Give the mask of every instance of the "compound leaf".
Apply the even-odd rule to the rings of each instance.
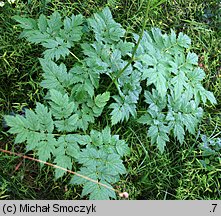
[[[56,165],[66,169],[71,170],[72,168],[72,162],[71,158],[65,155],[60,155],[56,157],[54,161],[54,162]],[[55,173],[55,178],[57,179],[63,176],[66,172],[65,170],[62,170],[58,168],[56,168]]]
[[[53,136],[48,136],[46,141],[43,141],[39,142],[38,147],[38,153],[39,159],[46,162],[47,160],[51,158],[51,155],[53,155],[55,150],[55,146],[57,145],[55,138],[51,137]]]
[[[189,47],[191,43],[191,39],[186,35],[181,32],[180,32],[177,39],[177,43],[182,47],[186,48],[190,48]]]
[[[30,18],[26,18],[16,15],[12,17],[13,19],[20,23],[19,26],[27,30],[29,30],[36,29],[37,27],[37,23],[34,19]]]
[[[95,99],[95,103],[97,107],[98,106],[100,108],[104,107],[106,104],[108,100],[109,102],[110,96],[110,92],[105,92],[102,94],[98,94]]]
[[[181,144],[182,144],[184,140],[184,136],[185,132],[182,124],[178,122],[175,122],[173,131],[175,136],[176,138],[177,136],[177,138]]]

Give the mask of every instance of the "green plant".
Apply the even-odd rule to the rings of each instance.
[[[139,61],[135,62],[135,66],[142,74],[141,80],[146,80],[146,85],[148,89],[144,92],[145,102],[149,105],[146,113],[137,120],[141,123],[149,125],[148,135],[151,139],[152,144],[157,143],[158,148],[163,152],[166,144],[169,140],[169,135],[171,134],[178,139],[181,144],[184,140],[185,130],[194,135],[197,126],[203,114],[203,109],[199,105],[202,100],[204,105],[208,99],[213,104],[217,103],[213,94],[205,89],[204,88],[201,83],[205,76],[204,71],[198,67],[198,58],[196,54],[188,51],[186,55],[186,49],[190,47],[191,41],[188,36],[181,33],[179,33],[178,38],[173,30],[170,35],[164,34],[163,35],[159,29],[153,29],[150,33],[145,34],[140,44],[136,57]]]
[[[43,104],[37,103],[35,111],[27,110],[25,117],[19,116],[5,116],[6,122],[11,128],[9,132],[16,135],[15,143],[27,142],[27,151],[32,150],[36,151],[39,158],[44,161],[51,159],[59,166],[69,169],[81,167],[79,173],[109,186],[119,180],[120,174],[124,174],[126,170],[123,164],[122,157],[129,154],[128,145],[116,135],[111,135],[111,130],[108,126],[100,132],[94,129],[99,117],[104,115],[108,118],[109,110],[105,107],[109,101],[111,125],[130,119],[130,116],[137,117],[137,106],[139,98],[143,97],[142,86],[144,86],[144,96],[147,107],[144,114],[137,121],[149,125],[148,133],[152,144],[156,144],[160,151],[163,152],[170,135],[176,137],[181,144],[184,140],[185,130],[193,134],[202,114],[201,102],[206,103],[207,99],[212,103],[217,103],[212,93],[204,89],[201,83],[205,75],[203,70],[197,67],[198,61],[197,55],[189,51],[191,40],[186,34],[179,33],[178,38],[173,30],[170,35],[164,34],[158,29],[154,28],[149,32],[144,31],[145,23],[140,37],[135,33],[129,42],[125,37],[126,32],[119,23],[114,22],[110,9],[106,8],[87,19],[80,15],[73,15],[62,20],[59,13],[55,12],[48,18],[42,14],[38,20],[16,16],[14,18],[24,30],[21,35],[32,43],[40,44],[47,49],[43,52],[44,58],[40,58],[40,63],[44,72],[41,86],[48,90],[45,98],[47,102]],[[89,194],[91,199],[102,199],[115,198],[113,191],[78,177],[74,176],[71,183],[84,185],[82,196]],[[67,68],[71,65],[61,64],[70,53],[74,58],[70,69]],[[62,177],[65,172],[61,170],[55,169],[55,178]],[[108,86],[104,91],[100,86],[101,82]]]
[[[201,142],[199,146],[199,147],[202,152],[202,155],[203,159],[201,160],[200,161],[204,168],[205,168],[210,171],[211,170],[216,170],[215,166],[217,165],[215,164],[220,164],[221,162],[221,139],[219,138],[210,138],[205,135],[201,135],[202,144]]]
[[[0,178],[0,200],[3,199],[7,198],[9,196],[5,193],[7,193],[7,186],[8,186],[6,181],[3,180],[5,179]]]

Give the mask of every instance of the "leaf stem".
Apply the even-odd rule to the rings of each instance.
[[[20,153],[17,153],[6,150],[0,148],[0,151],[4,153],[10,154],[11,155],[15,155],[21,157],[25,159],[27,159],[41,163],[45,164],[49,166],[63,170],[67,172],[75,175],[81,178],[83,178],[94,183],[95,183],[108,189],[118,193],[119,194],[120,194],[122,193],[118,190],[108,186],[108,185],[102,183],[88,177],[80,174],[78,173],[64,168],[53,164],[48,162],[43,161],[38,159],[27,156]]]
[[[137,42],[132,52],[132,54],[131,58],[125,66],[123,67],[112,81],[108,87],[107,90],[108,91],[115,82],[122,74],[130,65],[134,60],[134,57],[138,48],[139,45],[142,39],[144,32],[147,22],[149,13],[150,5],[151,0],[149,0],[147,5],[147,9],[146,9],[144,21],[142,27],[141,33]]]
[[[79,61],[81,61],[76,55],[69,50],[70,54]]]

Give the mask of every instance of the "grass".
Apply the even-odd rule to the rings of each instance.
[[[132,31],[139,32],[143,21],[147,0],[127,0],[123,1],[111,0],[105,1],[101,0],[63,1],[48,1],[43,0],[39,1],[35,0],[23,1],[18,0],[14,5],[6,4],[0,11],[0,115],[8,114],[11,110],[19,111],[23,106],[34,107],[36,101],[42,101],[44,93],[39,84],[41,77],[41,69],[37,58],[41,56],[41,48],[18,38],[20,30],[10,16],[17,14],[37,18],[41,13],[50,14],[57,9],[63,16],[79,13],[88,16],[107,5],[111,8],[116,21],[120,23],[127,29],[128,37]],[[221,199],[220,178],[220,164],[215,163],[213,171],[209,171],[202,167],[200,162],[203,158],[198,146],[201,141],[199,137],[187,135],[182,146],[174,140],[169,143],[164,154],[160,154],[155,146],[151,146],[146,134],[146,130],[131,120],[122,126],[114,127],[113,133],[117,132],[130,144],[131,154],[125,161],[128,172],[115,187],[129,192],[131,199]],[[208,90],[214,92],[218,102],[217,107],[205,106],[204,118],[199,127],[198,134],[215,135],[219,136],[221,125],[220,105],[221,71],[221,28],[221,8],[220,1],[193,0],[187,1],[175,0],[154,1],[157,7],[150,11],[147,29],[153,26],[159,27],[167,33],[171,27],[177,32],[181,31],[189,35],[192,40],[192,48],[200,57],[200,66],[204,68],[206,75],[204,84]],[[80,199],[81,188],[68,185],[70,174],[56,182],[53,177],[53,168],[44,166],[41,170],[35,162],[0,153],[0,199]],[[13,138],[0,128],[0,147],[17,152],[24,152],[25,145],[13,145]]]

